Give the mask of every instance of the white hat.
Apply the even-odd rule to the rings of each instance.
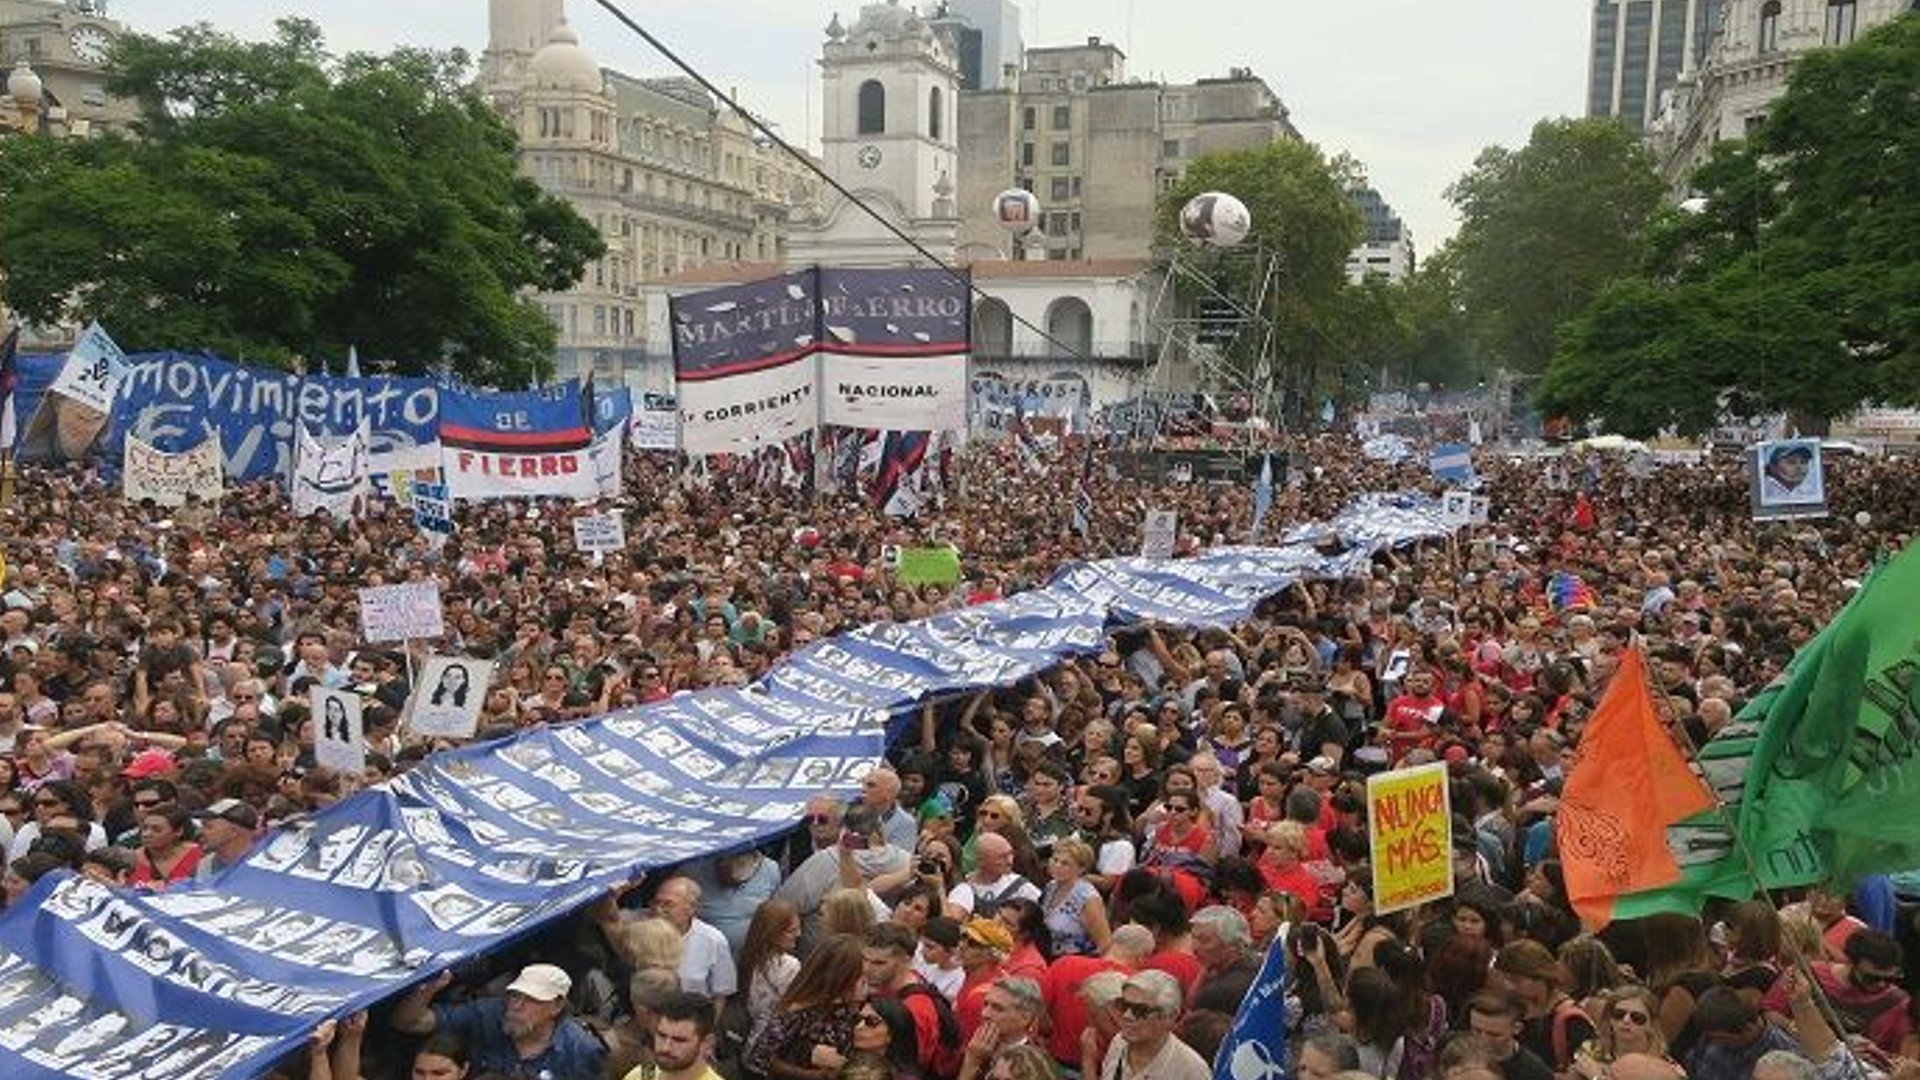
[[[1337,763],[1330,756],[1320,755],[1311,759],[1307,764],[1307,769],[1311,772],[1323,775],[1329,775],[1338,771]]]
[[[555,965],[536,963],[524,967],[516,978],[506,989],[508,993],[518,993],[540,1002],[551,1002],[564,999],[570,991],[572,983],[566,972]]]

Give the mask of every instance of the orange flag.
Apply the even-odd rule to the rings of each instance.
[[[1569,898],[1588,930],[1599,930],[1610,922],[1617,897],[1677,881],[1680,871],[1664,840],[1667,826],[1715,805],[1713,797],[1655,713],[1641,652],[1634,647],[1621,654],[1619,667],[1585,729],[1556,814],[1555,834]]]

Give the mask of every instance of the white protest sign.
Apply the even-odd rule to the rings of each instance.
[[[78,339],[49,389],[101,413],[110,412],[120,377],[126,366],[125,354],[98,323],[93,323]]]
[[[1453,528],[1487,524],[1490,510],[1490,499],[1486,496],[1463,490],[1454,490],[1443,493],[1441,518],[1448,527]]]
[[[343,774],[358,775],[365,771],[366,753],[363,732],[362,702],[359,695],[349,691],[335,690],[316,684],[310,689],[310,704],[314,721],[315,759],[319,765]]]
[[[210,437],[191,450],[169,455],[129,435],[125,441],[123,464],[123,495],[130,502],[149,500],[160,506],[175,507],[184,505],[189,494],[209,503],[220,500],[223,488],[223,467],[221,447],[217,439]]]
[[[626,545],[623,520],[618,512],[574,517],[572,524],[575,547],[581,552],[599,555],[623,550]]]
[[[362,637],[369,643],[394,642],[437,637],[444,633],[441,597],[438,582],[426,581],[362,588],[358,592]]]
[[[640,450],[665,451],[677,450],[679,443],[679,411],[675,395],[648,391],[641,394],[633,413],[629,427],[629,434],[633,447]]]
[[[1177,538],[1178,513],[1173,510],[1154,510],[1147,513],[1144,526],[1141,556],[1147,558],[1170,558],[1173,554]]]
[[[425,661],[410,705],[407,726],[415,734],[428,737],[472,738],[477,730],[479,717],[492,678],[494,665],[491,661],[457,657],[435,656]]]

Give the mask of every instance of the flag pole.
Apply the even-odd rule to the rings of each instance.
[[[1701,767],[1699,775],[1713,802],[1713,811],[1730,836],[1733,848],[1757,895],[1779,919],[1782,913],[1759,873],[1756,861],[1739,828],[1735,815],[1711,783],[1706,780],[1705,770]],[[1789,953],[1795,969],[1808,984],[1813,1002],[1845,1046],[1845,1029],[1834,1006],[1812,970],[1809,958],[1797,949]],[[1666,727],[1669,734],[1686,752],[1690,762],[1697,762],[1699,748],[1681,725],[1671,725]],[[1850,1075],[1864,1080],[1866,1074],[1858,1059],[1848,1047]]]

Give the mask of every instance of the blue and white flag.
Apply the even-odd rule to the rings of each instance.
[[[1072,511],[1072,527],[1074,532],[1084,539],[1090,535],[1094,505],[1092,486],[1093,456],[1095,443],[1089,438],[1081,472],[1077,482]]]
[[[1461,443],[1435,445],[1429,457],[1429,471],[1433,478],[1451,483],[1468,483],[1475,476],[1471,445]]]
[[[1243,1000],[1214,1060],[1213,1080],[1284,1080],[1288,1073],[1285,1003],[1285,990],[1287,981],[1286,946],[1284,938],[1276,937],[1255,980]]]
[[[1253,489],[1254,505],[1254,514],[1251,529],[1250,542],[1258,544],[1264,519],[1271,507],[1274,493],[1272,469],[1272,456],[1270,452],[1263,455],[1261,469]]]

